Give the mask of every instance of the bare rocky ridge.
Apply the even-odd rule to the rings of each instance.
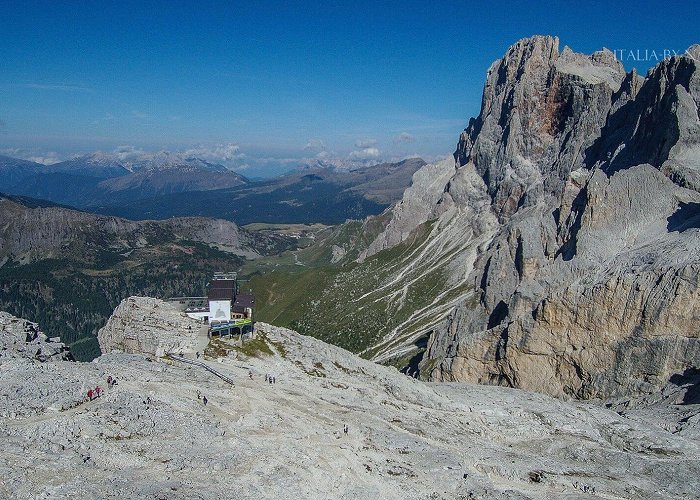
[[[241,256],[253,258],[265,253],[276,244],[273,238],[249,233],[241,229],[234,223],[226,220],[195,217],[172,218],[164,221],[133,221],[116,217],[98,215],[55,206],[30,208],[0,195],[0,214],[5,222],[0,226],[0,260],[6,256],[24,264],[43,259],[81,256],[85,258],[96,252],[107,250],[124,252],[145,246],[151,241],[158,242],[169,238],[201,242]]]
[[[675,398],[685,394],[680,386],[653,401],[621,401],[617,412],[593,404],[561,401],[544,395],[505,388],[419,381],[312,338],[260,323],[257,344],[267,346],[250,357],[231,346],[229,356],[204,361],[236,381],[233,387],[197,366],[146,361],[142,356],[112,353],[89,363],[62,362],[42,363],[22,356],[0,357],[0,435],[4,444],[0,459],[0,496],[16,498],[57,497],[86,498],[166,497],[171,498],[518,498],[681,498],[694,496],[698,489],[700,449],[697,440],[698,418],[691,415],[676,426],[670,418],[664,424],[649,418],[648,405]],[[136,337],[150,335],[151,319],[143,317],[140,309],[127,308],[114,314],[132,324]],[[107,390],[102,397],[87,402],[84,392],[100,383]],[[106,377],[117,377],[117,386],[106,388]],[[275,385],[264,382],[265,373],[275,375]],[[5,350],[14,348],[1,336]],[[181,321],[165,314],[163,321]],[[697,413],[697,404],[685,407]]]
[[[697,47],[689,49],[687,55],[662,62],[643,79],[634,72],[627,74],[611,52],[604,50],[589,56],[559,49],[558,38],[537,36],[519,41],[488,70],[481,112],[462,133],[455,155],[455,172],[443,186],[441,198],[429,207],[413,208],[414,218],[405,209],[420,204],[411,199],[417,191],[440,192],[417,173],[412,191],[407,191],[399,211],[370,249],[381,249],[403,240],[424,220],[434,220],[428,242],[435,262],[443,261],[443,272],[466,287],[447,316],[438,317],[414,335],[395,343],[383,342],[372,348],[373,359],[384,361],[408,351],[419,334],[431,336],[420,364],[421,375],[433,380],[474,382],[526,388],[560,396],[583,398],[609,398],[648,394],[663,388],[671,378],[700,365],[698,273],[700,266],[700,200],[696,180],[700,166],[700,95]],[[461,238],[464,244],[459,251],[445,245]]]

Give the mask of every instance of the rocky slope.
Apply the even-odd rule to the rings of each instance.
[[[568,402],[518,390],[451,383],[424,383],[292,331],[261,324],[258,338],[241,348],[218,344],[218,359],[205,359],[204,363],[235,380],[233,387],[198,366],[148,362],[140,355],[107,354],[90,363],[42,363],[22,356],[0,357],[0,434],[4,443],[0,460],[0,496],[11,498],[61,497],[274,498],[690,498],[697,493],[700,451],[697,439],[697,415],[672,413],[663,425],[647,418],[645,402],[620,403],[620,413],[587,403]],[[86,390],[100,384],[107,389],[104,396],[87,402]],[[106,388],[107,376],[117,377],[117,386]],[[264,382],[265,373],[275,375],[275,385]],[[130,318],[137,332],[140,312]],[[697,413],[698,405],[686,405],[685,409]]]
[[[559,47],[559,39],[539,36],[519,41],[488,70],[480,116],[472,119],[460,138],[453,165],[428,165],[414,175],[414,183],[391,213],[391,221],[363,255],[367,262],[353,271],[356,275],[374,259],[384,260],[384,269],[395,267],[371,287],[399,300],[412,290],[417,276],[429,276],[441,289],[427,293],[416,313],[381,335],[364,353],[376,361],[419,364],[422,377],[445,381],[466,381],[526,388],[560,396],[603,398],[654,392],[678,374],[700,365],[700,342],[695,324],[700,313],[697,272],[700,267],[700,196],[695,179],[700,168],[700,46],[691,47],[685,55],[664,61],[642,78],[634,72],[627,73],[607,50],[587,56]],[[385,310],[390,323],[394,314],[390,303]]]

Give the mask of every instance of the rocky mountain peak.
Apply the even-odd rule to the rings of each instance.
[[[472,162],[482,177],[493,200],[498,216],[507,218],[521,206],[536,203],[544,194],[559,196],[570,172],[582,163],[584,150],[599,132],[611,107],[613,94],[619,90],[626,76],[623,66],[608,49],[589,56],[578,54],[567,47],[560,55],[557,37],[536,36],[522,40],[511,46],[504,57],[493,64],[487,75],[480,114],[461,135],[455,155],[458,167]]]
[[[700,61],[700,44],[693,44],[686,50],[685,55],[686,56],[691,58],[697,62]]]

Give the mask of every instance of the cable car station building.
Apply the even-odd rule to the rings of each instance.
[[[250,293],[240,293],[238,285],[237,273],[230,272],[226,273],[216,273],[207,286],[207,297],[184,297],[169,299],[171,303],[183,311],[190,317],[209,324],[209,335],[244,335],[252,332],[254,327],[253,312],[255,301],[254,295]]]

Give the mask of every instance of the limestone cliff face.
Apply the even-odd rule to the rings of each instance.
[[[98,331],[98,341],[103,354],[115,351],[159,357],[171,352],[193,353],[196,349],[197,341],[202,325],[199,321],[189,318],[185,313],[177,311],[171,304],[158,299],[143,297],[130,297],[121,302],[103,328]]]
[[[477,295],[459,303],[446,319],[432,325],[429,343],[420,365],[422,377],[505,385],[582,398],[607,397],[648,393],[666,384],[672,375],[700,365],[700,341],[697,320],[700,315],[700,193],[700,74],[697,70],[700,48],[692,47],[685,56],[663,61],[644,78],[626,71],[607,49],[589,56],[559,49],[556,37],[535,37],[519,41],[489,69],[480,113],[461,134],[455,155],[456,169],[430,213],[439,229],[460,220],[475,244],[462,250],[461,265]],[[431,237],[455,239],[455,234],[434,233]]]

